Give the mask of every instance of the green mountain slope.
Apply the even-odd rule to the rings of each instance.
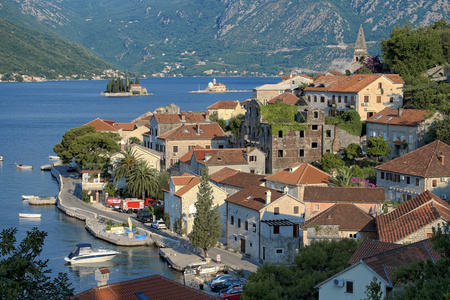
[[[8,3],[63,36],[82,45],[98,56],[125,69],[151,74],[160,72],[170,74],[197,75],[211,69],[229,74],[234,71],[240,72],[244,71],[274,74],[294,68],[306,68],[318,71],[326,70],[331,62],[338,61],[344,67],[352,57],[353,47],[360,24],[363,24],[370,54],[379,54],[379,43],[382,38],[387,38],[395,24],[403,25],[407,20],[415,24],[427,25],[437,20],[450,17],[446,1],[430,0],[420,2],[407,0],[368,0],[364,1],[346,0],[319,0],[315,1],[297,0],[200,0],[194,1],[172,0],[130,0],[126,1],[112,0],[91,0],[87,1],[71,0],[0,0],[0,3]]]

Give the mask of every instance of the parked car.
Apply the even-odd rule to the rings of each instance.
[[[144,210],[139,210],[137,213],[137,220],[143,223],[153,222],[152,221],[152,216],[148,211]]]
[[[225,280],[234,278],[236,277],[230,274],[221,274],[223,275],[219,275],[216,277],[211,279],[208,283],[211,287],[212,284],[216,284],[225,281]]]
[[[211,286],[211,290],[214,292],[218,292],[223,289],[228,288],[235,285],[244,285],[246,282],[246,280],[241,278],[231,278],[219,283],[213,284]]]
[[[165,225],[164,221],[160,220],[158,220],[156,221],[152,223],[151,222],[151,226],[152,228],[161,229],[166,229],[166,225]]]
[[[239,287],[234,287],[225,292],[220,294],[219,297],[226,300],[236,300],[240,299],[242,292],[243,294],[243,290],[242,286],[237,286]]]
[[[219,295],[223,293],[228,293],[226,292],[236,287],[241,287],[244,285],[240,284],[235,284],[230,286],[219,290]]]

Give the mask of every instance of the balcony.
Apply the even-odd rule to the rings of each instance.
[[[347,102],[346,105],[345,103],[346,107],[353,108],[355,107],[355,102],[353,101],[351,102]]]
[[[402,140],[398,138],[394,140],[393,143],[395,146],[399,147],[406,148],[408,145],[407,141],[404,139]]]

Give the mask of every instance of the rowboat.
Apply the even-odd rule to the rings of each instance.
[[[41,218],[41,214],[33,214],[23,213],[19,213],[19,218],[39,218],[39,219]]]
[[[19,169],[31,169],[34,167],[32,166],[20,164],[15,163],[16,167]]]

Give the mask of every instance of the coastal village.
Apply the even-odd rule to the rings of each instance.
[[[205,285],[217,271],[239,272],[240,268],[252,272],[266,263],[293,265],[296,257],[308,246],[318,242],[350,239],[360,242],[349,260],[349,267],[323,280],[315,286],[319,299],[362,299],[373,278],[379,283],[382,296],[399,287],[392,277],[394,271],[417,261],[438,261],[444,255],[432,246],[430,239],[438,228],[443,228],[450,219],[450,205],[446,198],[450,196],[450,146],[438,140],[428,142],[433,128],[444,118],[440,113],[429,114],[426,110],[404,108],[403,95],[404,80],[398,74],[344,74],[333,71],[313,77],[303,74],[284,75],[279,83],[254,87],[252,98],[245,101],[219,101],[206,108],[204,112],[181,111],[175,103],[146,113],[127,124],[98,118],[86,124],[94,127],[96,132],[110,132],[119,134],[121,151],[112,154],[110,160],[113,165],[131,153],[144,161],[150,169],[171,174],[161,199],[151,199],[164,213],[164,230],[140,223],[140,233],[162,248],[160,253],[177,269],[185,272],[186,287],[158,275],[128,282],[107,284],[107,268],[98,269],[99,286],[76,295],[77,299],[87,299],[94,295],[99,299],[106,299],[112,292],[123,297],[141,292],[151,299],[152,290],[203,299],[215,298]],[[209,175],[208,185],[220,216],[221,232],[210,259],[188,241],[195,225],[198,197],[205,172]],[[117,215],[129,217],[108,207],[107,180],[101,170],[80,170],[82,189],[88,193],[90,206]],[[117,238],[97,223],[97,212],[90,218],[86,218],[86,225],[93,235],[117,244],[131,245],[132,231],[125,238]],[[361,67],[362,57],[369,57],[361,27],[356,43],[352,67],[354,71]],[[360,149],[354,156],[351,167],[346,169],[341,166],[325,166],[324,157],[349,157],[350,148]],[[55,166],[52,171],[65,186],[65,166]],[[373,143],[381,140],[388,150],[381,154],[371,151]],[[349,116],[355,123],[328,123],[325,119]],[[365,135],[352,131],[350,125],[365,121]],[[214,81],[207,89],[222,89],[226,87]],[[73,215],[69,208],[60,200],[59,207]],[[234,266],[223,262],[229,252]],[[125,179],[115,183],[123,190],[127,183]],[[356,168],[373,176],[356,175]],[[137,214],[131,214],[134,222],[140,219]],[[234,126],[236,118],[240,120],[239,126]],[[139,241],[135,243],[148,244],[148,240]],[[246,262],[253,266],[242,268]],[[78,168],[72,162],[70,168]]]

